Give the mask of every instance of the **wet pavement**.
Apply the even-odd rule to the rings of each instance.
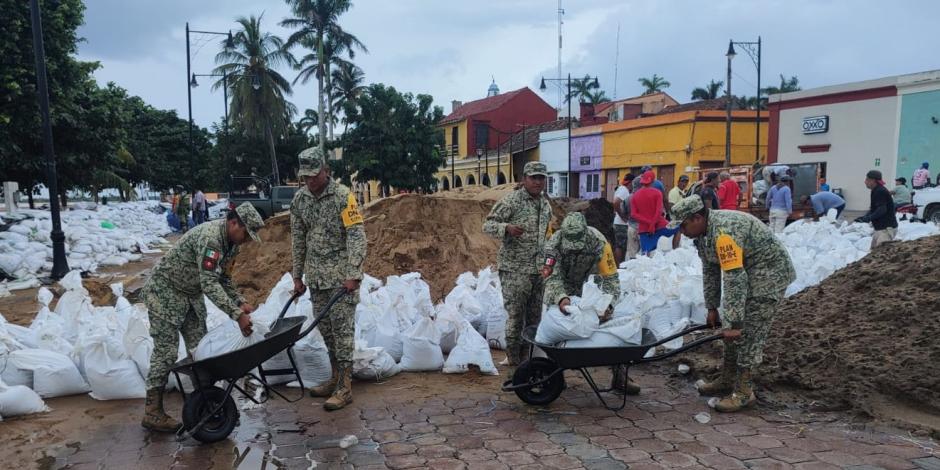
[[[743,413],[726,415],[711,411],[687,378],[666,372],[661,366],[637,367],[632,377],[645,388],[639,397],[629,397],[625,408],[617,413],[603,409],[581,377],[568,372],[568,387],[557,401],[542,409],[523,404],[514,394],[498,392],[504,376],[456,375],[403,373],[383,383],[355,383],[355,404],[339,412],[323,412],[321,399],[306,398],[292,405],[276,398],[262,407],[242,406],[240,424],[228,440],[210,445],[175,441],[172,436],[150,433],[138,426],[143,400],[97,402],[85,396],[48,400],[52,413],[0,422],[5,443],[0,449],[0,460],[6,468],[79,469],[150,469],[179,468],[207,469],[412,468],[451,469],[592,469],[717,468],[828,469],[832,468],[889,469],[940,468],[940,459],[934,456],[934,442],[904,431],[874,426],[841,413],[810,414],[759,407]],[[179,416],[180,400],[178,394],[168,397],[170,413]],[[359,444],[343,449],[338,443],[348,435],[356,435]],[[702,425],[692,417],[701,412],[710,412],[711,421]],[[598,370],[598,380],[608,380],[606,371]]]

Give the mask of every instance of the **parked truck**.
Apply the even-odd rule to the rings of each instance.
[[[299,186],[295,185],[272,186],[268,180],[260,177],[250,177],[232,176],[230,183],[230,192],[228,198],[230,211],[247,201],[256,208],[262,219],[266,219],[280,212],[289,210],[291,202]]]
[[[788,220],[797,220],[802,218],[812,211],[812,206],[799,204],[801,197],[805,195],[812,195],[819,191],[819,178],[825,175],[825,162],[813,162],[811,163],[784,163],[761,166],[739,166],[703,169],[696,170],[693,185],[690,193],[696,193],[701,186],[707,173],[727,171],[733,180],[737,182],[741,190],[738,209],[752,214],[764,221],[769,220],[769,211],[766,205],[766,195],[770,187],[777,181],[778,175],[785,173],[791,176],[790,186],[793,199],[793,211]]]

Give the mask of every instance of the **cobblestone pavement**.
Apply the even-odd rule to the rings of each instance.
[[[645,389],[639,397],[629,397],[626,408],[616,413],[604,409],[581,378],[568,373],[568,387],[557,401],[545,408],[526,406],[514,394],[498,392],[502,377],[404,373],[380,384],[355,383],[355,404],[334,414],[322,411],[321,400],[306,398],[292,405],[276,399],[262,407],[242,411],[240,425],[229,440],[209,446],[190,441],[179,444],[169,436],[149,433],[138,426],[142,401],[96,402],[85,396],[49,401],[55,411],[38,417],[11,420],[0,424],[8,438],[0,456],[6,468],[83,469],[243,468],[482,469],[638,469],[687,468],[821,469],[840,468],[871,469],[940,469],[930,439],[913,437],[907,432],[868,425],[843,414],[799,414],[761,408],[725,416],[711,411],[689,382],[657,368],[640,367],[632,375]],[[346,435],[356,435],[360,443],[344,450],[337,442]],[[692,418],[698,413],[710,412],[711,421],[703,425]],[[171,413],[179,413],[179,395],[171,397]],[[596,371],[600,381],[610,377],[604,370]]]

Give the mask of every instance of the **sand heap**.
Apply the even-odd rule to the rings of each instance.
[[[382,279],[390,275],[420,272],[430,286],[433,300],[439,300],[452,290],[459,274],[470,271],[475,272],[487,266],[495,266],[499,243],[482,232],[483,221],[495,202],[514,189],[514,183],[491,188],[469,187],[428,195],[403,194],[378,200],[363,207],[368,244],[368,253],[364,268],[365,273]],[[291,270],[291,257],[289,215],[283,214],[268,219],[260,233],[264,244],[246,244],[235,261],[233,278],[249,302],[260,303],[282,275]],[[585,210],[588,221],[604,233],[613,232],[610,223],[613,216],[610,204],[603,200],[553,204],[553,222],[556,230],[568,210]]]
[[[880,247],[864,258],[837,272],[817,286],[809,288],[785,301],[778,312],[770,338],[765,348],[762,378],[771,390],[800,389],[799,394],[824,406],[856,408],[872,416],[940,430],[940,288],[940,266],[935,262],[940,254],[940,235],[907,242],[898,242]]]

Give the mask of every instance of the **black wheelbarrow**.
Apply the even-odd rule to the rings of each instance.
[[[658,341],[649,329],[643,329],[641,344],[617,347],[579,348],[565,348],[535,342],[536,326],[525,327],[521,337],[530,344],[530,358],[518,366],[511,379],[505,382],[502,387],[502,391],[512,391],[522,400],[530,405],[544,406],[558,398],[566,386],[563,372],[567,369],[578,370],[606,408],[613,411],[618,411],[624,408],[626,403],[626,393],[622,397],[622,401],[619,406],[610,406],[602,394],[614,391],[613,388],[599,388],[588,369],[592,367],[617,366],[624,367],[629,373],[629,367],[638,364],[661,360],[694,348],[722,337],[721,333],[697,339],[673,350],[649,357],[645,357],[651,349],[688,334],[708,328],[707,324],[692,327]],[[536,346],[545,352],[548,357],[532,357]]]
[[[239,422],[239,413],[231,395],[233,390],[237,390],[248,399],[257,404],[265,403],[272,393],[289,402],[295,402],[303,398],[306,391],[292,351],[294,344],[311,332],[328,313],[335,303],[348,293],[344,288],[339,288],[308,327],[301,332],[305,317],[283,317],[290,305],[299,296],[295,294],[284,306],[263,340],[244,348],[197,361],[189,357],[176,363],[171,370],[183,395],[182,426],[177,435],[178,441],[191,437],[203,443],[217,442],[227,438]],[[267,377],[294,375],[300,386],[300,397],[290,399],[268,384]],[[259,400],[236,382],[243,377],[250,377],[259,382],[266,392],[265,398]],[[286,349],[291,368],[265,370],[262,364]],[[194,390],[190,393],[185,392],[180,374],[190,377]],[[225,383],[224,389],[215,385],[221,381]]]

